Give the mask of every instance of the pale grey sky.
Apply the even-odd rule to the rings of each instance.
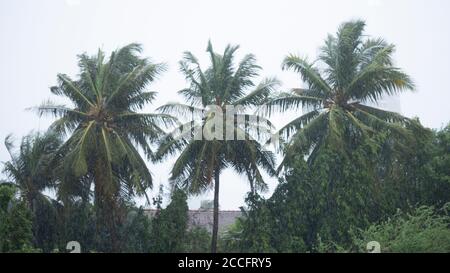
[[[439,129],[450,121],[450,92],[447,81],[450,71],[450,1],[446,0],[292,0],[256,1],[230,0],[193,0],[187,1],[157,0],[0,0],[0,138],[2,142],[7,134],[13,133],[17,140],[32,130],[45,130],[51,122],[49,118],[39,118],[33,113],[24,111],[26,107],[34,106],[51,97],[48,87],[55,84],[57,73],[66,73],[73,76],[78,72],[76,55],[85,51],[94,54],[99,47],[109,51],[132,42],[144,44],[144,54],[159,62],[166,62],[170,69],[148,89],[160,91],[154,106],[148,106],[147,112],[166,102],[181,100],[176,92],[186,86],[183,76],[178,72],[178,63],[184,50],[191,50],[206,67],[208,58],[205,52],[208,39],[211,39],[216,50],[220,51],[229,43],[241,45],[239,54],[254,53],[263,69],[263,76],[277,76],[283,83],[283,89],[301,85],[299,77],[292,72],[281,72],[280,63],[287,53],[297,53],[314,58],[327,33],[334,33],[341,22],[352,19],[364,19],[367,23],[366,34],[383,37],[397,46],[396,64],[410,74],[417,84],[417,92],[400,96],[402,113],[409,117],[418,116],[425,126]],[[248,184],[244,178],[227,171],[222,176],[220,197],[221,209],[236,209],[243,204],[245,194],[248,190]],[[156,182],[151,195],[157,194],[159,183],[166,183],[172,161],[161,164],[149,165]],[[189,200],[190,208],[198,208],[201,199],[210,198],[212,193]],[[274,117],[276,124],[280,125],[292,118],[292,114]],[[5,146],[0,146],[0,162],[9,159]],[[276,186],[276,180],[270,179],[270,190]]]

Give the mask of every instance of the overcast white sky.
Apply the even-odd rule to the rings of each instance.
[[[352,19],[364,19],[367,23],[367,34],[382,37],[397,45],[396,64],[410,74],[417,84],[417,92],[400,96],[402,113],[409,117],[417,116],[426,127],[440,128],[450,121],[450,92],[448,84],[450,73],[450,0],[323,0],[295,1],[193,0],[185,1],[157,0],[0,0],[0,136],[1,142],[11,132],[18,139],[32,130],[45,130],[52,120],[46,118],[39,118],[33,113],[24,111],[26,107],[34,106],[51,97],[48,87],[56,84],[56,73],[78,74],[76,55],[85,51],[94,54],[100,48],[109,51],[132,42],[144,44],[144,54],[159,62],[166,62],[170,69],[148,89],[160,91],[154,106],[148,106],[147,112],[166,102],[180,100],[176,92],[186,86],[183,76],[178,72],[178,63],[184,50],[191,50],[206,67],[208,58],[205,52],[208,39],[211,39],[216,50],[221,51],[229,43],[240,45],[239,56],[249,53],[254,53],[263,69],[263,76],[276,76],[282,81],[284,89],[300,86],[300,79],[294,73],[281,71],[280,64],[284,56],[289,53],[297,53],[314,58],[327,33],[334,33],[341,22]],[[221,209],[238,209],[243,203],[249,185],[244,178],[227,171],[222,175],[220,196]],[[173,160],[163,164],[149,165],[156,182],[151,195],[157,194],[159,183],[166,183]],[[190,208],[197,209],[201,199],[211,198],[212,193],[189,200]],[[5,147],[0,145],[0,161],[10,160]],[[275,117],[275,122],[280,125],[290,119],[291,115]],[[271,190],[275,187],[276,181],[272,178],[269,182]]]

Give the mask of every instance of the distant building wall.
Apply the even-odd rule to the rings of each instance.
[[[213,224],[213,210],[188,210],[188,227],[191,228],[196,226],[204,228],[211,232]],[[228,229],[237,219],[242,216],[241,211],[219,211],[219,231],[224,231]],[[157,210],[149,209],[151,210],[145,210],[145,214],[151,218],[155,217]]]

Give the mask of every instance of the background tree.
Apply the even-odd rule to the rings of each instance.
[[[51,132],[43,134],[38,133],[36,134],[31,133],[27,136],[23,137],[18,152],[14,152],[14,147],[11,134],[5,140],[5,145],[11,157],[10,161],[4,162],[3,172],[11,181],[9,182],[17,187],[21,196],[25,201],[31,211],[35,211],[37,204],[47,198],[43,193],[44,189],[54,186],[55,179],[52,171],[52,159],[55,153],[59,148],[62,142],[60,138],[55,134]]]
[[[34,252],[38,251],[32,248],[32,241],[33,237],[32,228],[32,214],[26,205],[25,200],[16,199],[15,196],[17,189],[9,185],[0,182],[0,252]]]
[[[431,172],[429,175],[431,178],[433,185],[429,194],[429,204],[439,207],[443,206],[446,203],[450,202],[450,123],[445,128],[435,133],[434,144],[435,149],[432,154],[433,154],[433,158],[429,161],[428,161]],[[426,175],[424,179],[427,179]]]
[[[152,235],[152,229],[151,220],[145,212],[142,207],[137,208],[132,206],[129,210],[126,221],[123,231],[123,237],[125,241],[126,247],[124,251],[130,253],[148,253],[153,251],[153,247],[152,244],[153,240]]]
[[[243,210],[243,217],[246,220],[241,223],[243,228],[241,237],[242,236],[240,244],[241,251],[255,253],[270,253],[275,251],[271,242],[271,215],[267,206],[267,202],[258,195],[250,192],[246,199],[246,202],[248,206],[247,210]]]
[[[195,226],[189,229],[189,227],[186,236],[185,243],[184,252],[189,253],[207,253],[210,249],[210,242],[211,234],[206,228],[202,227]]]
[[[279,83],[274,79],[265,79],[252,91],[248,92],[249,88],[256,87],[252,79],[258,75],[261,68],[255,64],[255,57],[250,54],[245,56],[237,66],[234,65],[234,56],[238,46],[227,46],[222,55],[215,53],[210,42],[207,48],[211,62],[210,66],[206,71],[202,70],[196,57],[191,52],[185,52],[184,57],[180,64],[180,68],[190,85],[179,92],[190,104],[171,103],[160,107],[160,111],[191,118],[189,122],[179,126],[161,142],[157,155],[160,160],[169,155],[180,152],[171,172],[171,180],[173,184],[185,189],[192,194],[197,194],[214,187],[214,219],[211,246],[211,251],[216,253],[217,247],[220,173],[227,167],[231,167],[239,173],[247,174],[252,189],[262,189],[266,187],[259,169],[260,167],[266,170],[269,174],[273,174],[274,158],[272,153],[264,150],[256,140],[259,134],[270,132],[271,123],[262,117],[242,112],[262,103]],[[227,120],[226,108],[231,106],[236,107],[241,106],[240,110],[231,115],[233,140],[226,140]],[[223,118],[223,129],[208,125]],[[210,132],[215,136],[209,139],[203,136],[203,132]],[[212,108],[220,110],[213,112],[207,110]],[[239,124],[238,120],[244,121]]]
[[[23,138],[17,152],[14,151],[14,146],[10,135],[5,139],[5,145],[11,157],[10,161],[4,163],[3,173],[10,179],[10,183],[17,188],[21,197],[30,211],[33,218],[33,237],[37,247],[41,249],[45,252],[51,251],[55,246],[56,242],[56,212],[50,198],[44,195],[44,190],[52,188],[56,185],[56,178],[53,172],[52,159],[62,143],[61,139],[53,132],[45,133],[31,133]]]
[[[152,222],[152,252],[161,253],[182,252],[184,251],[188,225],[188,213],[187,196],[181,189],[175,189],[172,194],[171,201],[169,205],[165,208],[160,210]]]
[[[93,251],[98,251],[103,250],[102,242],[106,241],[106,239],[99,239],[96,230],[96,223],[95,210],[94,206],[90,203],[79,200],[75,200],[70,202],[59,203],[55,205],[57,212],[57,218],[58,228],[57,232],[58,236],[58,248],[60,252],[67,252],[66,246],[68,242],[73,241],[79,242],[82,248],[82,253],[87,253]]]

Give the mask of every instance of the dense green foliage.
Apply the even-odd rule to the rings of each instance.
[[[188,230],[186,235],[184,251],[187,253],[206,253],[211,250],[210,249],[211,234],[206,228],[202,227],[195,226]]]
[[[188,216],[188,207],[186,202],[187,198],[185,193],[180,190],[175,190],[172,195],[172,202],[164,209],[158,209],[157,214],[153,221],[152,230],[153,246],[152,251],[160,253],[161,252],[165,253],[170,252],[184,252],[184,241],[186,236]]]
[[[353,242],[353,251],[366,251],[366,244],[370,241],[376,241],[380,243],[381,247],[381,252],[404,252],[408,253],[415,252],[421,253],[426,252],[439,252],[446,253],[450,252],[450,224],[449,203],[437,212],[433,207],[421,206],[409,213],[398,212],[387,220],[379,224],[372,225],[356,236]]]
[[[10,185],[0,185],[0,252],[35,252],[32,245],[33,236],[32,229],[32,216],[31,212],[27,207],[24,201],[15,198],[16,190]]]
[[[247,217],[240,222],[242,229],[235,241],[239,243],[237,249],[244,252],[265,251],[290,252],[352,250],[356,230],[363,229],[369,230],[360,243],[369,238],[370,232],[374,232],[378,222],[385,221],[390,217],[399,218],[391,225],[397,225],[401,216],[395,216],[399,210],[404,214],[417,213],[415,223],[427,216],[430,209],[414,211],[415,206],[441,206],[450,201],[450,193],[447,172],[450,166],[443,167],[445,160],[437,162],[437,158],[445,159],[441,152],[449,145],[442,139],[448,139],[450,126],[439,132],[417,135],[417,142],[421,144],[407,154],[402,154],[389,160],[383,157],[385,151],[381,146],[377,152],[368,155],[362,150],[356,150],[346,159],[330,152],[320,154],[314,164],[309,165],[301,155],[297,157],[286,176],[286,180],[282,181],[269,199],[253,198],[248,205]],[[434,237],[438,233],[445,237],[449,232],[440,232],[449,228],[448,223],[440,225],[437,230],[432,224],[413,231],[409,229],[403,232],[417,232],[417,238],[412,240],[425,240],[415,243],[420,244],[415,251],[432,251],[440,248],[425,248],[427,244],[435,244]],[[409,251],[404,241],[404,248],[391,249],[391,251]],[[386,245],[397,243],[385,238]],[[387,228],[389,222],[381,227]],[[387,231],[379,236],[388,235]],[[378,239],[373,237],[369,242]],[[446,248],[444,243],[441,251]],[[330,190],[330,180],[333,184]]]

